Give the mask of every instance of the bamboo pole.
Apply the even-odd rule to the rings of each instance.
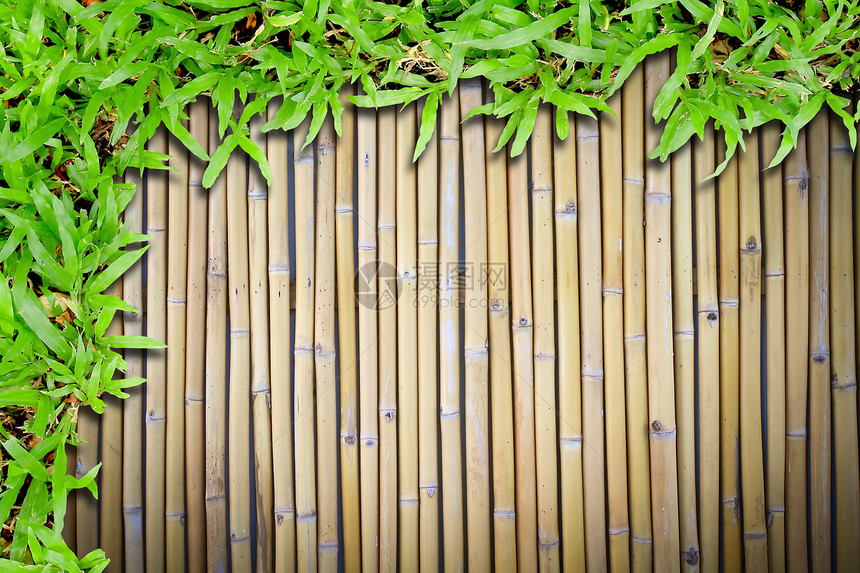
[[[148,350],[146,356],[146,407],[145,434],[145,529],[146,569],[151,572],[162,571],[165,565],[165,487],[166,438],[165,429],[166,403],[166,366],[164,350]],[[147,336],[158,341],[166,341],[167,238],[168,210],[167,175],[164,171],[150,171],[147,176],[148,209],[147,213],[146,233],[150,236],[147,263],[147,286],[146,325]],[[150,142],[150,152],[167,153],[167,139],[166,130],[163,126],[155,134]],[[86,548],[79,539],[79,550]],[[78,512],[80,519],[82,506]]]
[[[418,307],[417,315],[418,325],[418,460],[420,568],[424,573],[439,570],[439,473],[437,427],[437,414],[439,410],[437,372],[437,351],[438,269],[438,143],[435,130],[418,161],[417,205]],[[426,99],[419,108],[418,118],[424,116]]]
[[[692,143],[676,151],[671,160],[672,178],[673,292],[675,398],[676,402],[678,437],[678,477],[680,540],[682,556],[681,566],[686,571],[698,571],[700,559],[697,520],[696,476],[695,393],[695,322],[693,284],[693,266]]]
[[[828,115],[826,111],[817,115],[810,124],[807,133],[809,145],[807,150],[810,176],[809,189],[809,208],[810,234],[809,247],[810,297],[808,382],[809,386],[809,487],[811,571],[816,572],[831,571],[831,519],[832,515],[831,496],[831,389],[829,307],[829,136]]]
[[[626,393],[629,497],[629,512],[631,531],[631,568],[635,573],[651,572],[652,551],[650,485],[650,460],[648,436],[648,407],[645,328],[645,301],[644,206],[644,66],[637,66],[622,91],[623,140],[623,259],[625,386]],[[563,240],[559,237],[559,247]]]
[[[860,201],[854,200],[854,233],[853,252],[855,268],[860,268],[860,229],[857,222],[860,221]],[[856,331],[855,340],[860,340],[860,301],[860,281],[854,281],[855,313],[855,327]],[[860,182],[860,154],[855,147],[854,160],[854,183]],[[860,108],[860,95],[855,93],[853,99],[853,112]],[[860,408],[860,396],[858,396],[858,408]],[[860,416],[860,410],[857,415]],[[860,420],[857,424],[860,425]]]
[[[536,479],[533,327],[530,252],[527,157],[524,153],[508,161],[508,207],[510,242],[511,288],[511,324],[513,352],[514,394],[514,434],[517,528],[517,565],[519,571],[536,571],[538,566]],[[576,386],[578,371],[568,373],[568,377]],[[578,464],[568,475],[575,480],[574,472],[581,470]],[[581,497],[573,500],[574,507],[581,507]],[[584,551],[580,542],[580,556],[584,558]],[[564,456],[562,457],[562,468],[566,468]],[[569,309],[571,298],[568,292],[567,299]],[[563,495],[569,489],[563,486]],[[509,153],[506,149],[497,153]],[[577,308],[575,298],[572,307]],[[568,479],[563,472],[562,480]],[[572,327],[578,332],[575,323]]]
[[[758,132],[745,135],[745,151],[738,156],[739,182],[739,203],[740,309],[740,355],[739,402],[740,410],[741,490],[743,494],[744,561],[748,570],[767,571],[767,535],[765,509],[764,466],[762,438],[761,367],[761,252],[761,241]]]
[[[354,90],[346,88],[341,91],[340,100],[343,107],[341,136],[337,140],[337,158],[335,211],[338,329],[339,336],[340,420],[341,500],[343,515],[343,554],[346,573],[358,572],[361,566],[360,549],[360,511],[358,429],[356,351],[356,320],[354,280],[354,214],[353,183],[355,119],[355,107],[346,99]]]
[[[835,485],[834,495],[836,556],[836,571],[848,571],[860,561],[860,469],[858,465],[858,440],[855,333],[854,267],[852,256],[852,169],[853,155],[846,130],[835,115],[830,115],[830,183],[832,187],[830,219],[830,300],[832,383],[833,431],[833,449]]]
[[[185,377],[185,449],[186,459],[185,492],[188,568],[191,573],[203,572],[206,563],[205,472],[205,412],[204,407],[205,375],[206,281],[206,257],[208,193],[201,185],[205,164],[192,156],[189,160],[188,237],[187,327]],[[202,100],[191,104],[189,130],[193,138],[204,147],[208,147],[208,104]]]
[[[221,173],[208,191],[209,204],[208,215],[207,272],[205,362],[205,478],[206,548],[208,571],[226,571],[229,567],[228,559],[227,502],[227,450],[226,421],[227,365],[226,356],[227,344],[227,195],[226,174]],[[209,109],[209,149],[215,149],[218,144],[217,115],[214,109]]]
[[[275,351],[270,353],[272,441],[274,499],[273,504],[274,526],[274,571],[281,573],[294,572],[296,565],[296,514],[294,496],[292,391],[291,386],[292,359],[291,352],[282,350],[290,348],[290,246],[288,169],[288,134],[279,131],[268,134],[267,153],[271,171],[272,182],[268,191],[268,253],[269,325],[270,345]],[[277,113],[276,105],[270,101],[268,108],[269,120]]]
[[[602,262],[603,324],[606,460],[606,472],[608,500],[609,564],[612,571],[630,571],[630,529],[628,507],[626,416],[624,385],[623,283],[623,199],[622,182],[623,170],[617,167],[622,164],[622,108],[621,93],[609,99],[608,104],[615,113],[615,118],[604,113],[600,119],[600,133],[601,199],[603,255]]]
[[[99,485],[100,503],[99,514],[100,546],[111,561],[109,567],[111,571],[121,571],[123,566],[122,489],[123,441],[123,405],[116,397],[103,394],[102,398],[105,402],[104,412],[102,416],[101,457],[102,466],[99,473],[103,476]],[[123,326],[120,317],[115,316],[105,334],[109,336],[122,335]],[[105,291],[106,295],[122,298],[122,281],[117,281]]]
[[[699,478],[700,560],[702,573],[717,573],[720,557],[719,538],[720,534],[719,461],[720,448],[719,415],[720,350],[719,339],[720,328],[717,283],[716,208],[716,179],[705,179],[715,170],[715,135],[709,127],[702,142],[694,142],[695,226],[697,254],[697,309],[698,339],[697,343],[699,398],[698,410],[699,426]]]
[[[439,297],[439,336],[440,414],[442,474],[443,570],[448,571],[465,571],[463,533],[463,517],[462,452],[460,442],[460,336],[459,313],[455,301],[458,295],[459,229],[459,176],[460,170],[459,97],[445,97],[442,104],[440,128],[440,159],[439,266],[440,270]]]
[[[565,569],[580,571],[585,569],[585,553],[583,479],[582,400],[580,342],[579,279],[577,221],[577,168],[575,135],[570,134],[563,140],[553,139],[554,210],[558,327],[558,359],[559,456],[561,487],[561,535],[564,542],[561,547],[561,566]],[[524,476],[530,486],[529,495],[534,496],[534,453],[518,451],[518,460],[522,457],[531,473]],[[533,442],[534,423],[530,418],[522,434]],[[525,217],[528,205],[511,205],[512,228],[515,210],[522,209]],[[521,570],[533,570],[529,562],[521,561]],[[519,520],[523,520],[524,508],[518,506]],[[567,122],[573,123],[573,117],[567,112]],[[511,239],[512,252],[519,248]],[[529,518],[534,518],[534,509],[530,508]],[[529,414],[533,416],[533,406],[529,404]],[[520,327],[514,322],[515,336]],[[527,242],[527,228],[523,231]],[[534,398],[528,394],[529,401]]]
[[[784,262],[782,165],[763,171],[763,201],[765,287],[768,294],[765,300],[767,353],[766,358],[767,386],[766,391],[767,445],[766,498],[768,538],[768,569],[773,573],[785,572],[785,372],[785,266]],[[780,139],[779,129],[773,121],[762,128],[762,162],[768,164],[778,150]]]
[[[465,407],[469,414],[465,420],[467,537],[469,570],[487,571],[491,568],[490,518],[491,513],[490,484],[488,391],[489,375],[487,299],[487,287],[484,275],[487,258],[487,222],[486,199],[487,188],[484,158],[484,141],[483,118],[479,115],[461,124],[463,154],[466,282],[464,295],[465,313],[464,336],[465,388]],[[481,83],[477,80],[461,81],[459,93],[461,118],[483,103]]]
[[[417,339],[417,245],[416,172],[412,160],[415,138],[416,106],[413,102],[398,112],[396,122],[396,137],[397,145],[395,161],[396,185],[396,257],[398,300],[397,319],[397,338],[398,472],[398,570],[417,571],[419,560],[418,432]]]
[[[250,501],[252,496],[249,471],[250,463],[250,364],[251,356],[249,290],[247,166],[245,153],[237,151],[230,156],[226,169],[227,205],[227,244],[228,262],[227,275],[230,342],[228,400],[227,452],[228,456],[230,551],[232,571],[250,572],[252,558]]]
[[[100,417],[90,407],[78,407],[78,414],[76,431],[80,440],[76,448],[76,459],[74,469],[75,478],[80,479],[98,463],[99,453],[99,441]],[[76,550],[84,555],[98,548],[99,543],[98,518],[98,500],[87,490],[82,489],[75,492],[76,504]],[[75,522],[68,520],[70,524]]]
[[[270,332],[268,302],[269,287],[267,278],[268,190],[266,181],[257,165],[253,162],[250,169],[247,200],[250,296],[251,400],[255,478],[255,526],[256,570],[261,573],[271,571],[273,567],[273,519],[274,515],[271,401],[271,388],[269,364],[269,342]],[[256,114],[250,121],[250,131],[252,139],[263,152],[267,151],[266,135],[262,132],[263,118]]]
[[[335,135],[332,119],[328,117],[323,123],[317,139],[316,188],[316,232],[314,281],[316,287],[314,321],[315,368],[316,376],[317,438],[319,445],[317,456],[318,558],[320,571],[336,571],[338,558],[338,529],[337,442],[337,398],[335,362],[336,358],[335,337],[334,215],[336,172]]]
[[[379,481],[380,517],[378,546],[381,572],[394,571],[397,566],[397,424],[397,357],[396,352],[397,330],[397,310],[396,306],[397,288],[395,270],[396,259],[395,184],[395,173],[389,168],[396,163],[396,112],[392,107],[379,111],[378,134],[378,146],[380,170],[378,184],[378,219],[377,230],[379,245],[379,331],[378,335],[379,347],[380,474]]]
[[[785,422],[786,446],[785,481],[786,501],[785,510],[787,565],[790,572],[807,570],[807,518],[806,449],[807,379],[809,307],[809,177],[806,160],[806,132],[802,131],[797,142],[797,148],[788,155],[784,167],[786,287],[786,415]]]
[[[579,257],[582,409],[583,440],[586,445],[583,450],[583,485],[586,569],[600,571],[607,570],[606,542],[607,526],[604,503],[605,497],[604,457],[605,453],[604,412],[604,393],[602,297],[600,150],[600,136],[597,123],[593,118],[579,117],[576,122],[577,154],[577,187],[579,222]]]
[[[122,501],[124,525],[124,552],[125,570],[131,573],[141,573],[144,569],[144,557],[143,544],[144,538],[143,507],[143,435],[144,386],[138,386],[127,389],[129,396],[123,402],[123,435]],[[145,260],[141,259],[123,275],[123,300],[139,312],[123,312],[123,332],[127,335],[142,335],[144,303],[142,277]],[[140,233],[143,229],[143,188],[139,172],[129,169],[125,176],[125,182],[135,186],[134,194],[124,213],[126,226],[129,232]],[[139,350],[126,350],[124,357],[127,364],[126,378],[142,377],[144,373],[144,352]],[[69,509],[67,509],[68,523],[73,523]],[[65,530],[74,531],[72,526]]]
[[[486,121],[485,157],[487,193],[487,266],[484,275],[488,285],[489,312],[490,413],[492,422],[493,508],[494,548],[493,559],[496,572],[516,571],[517,557],[513,398],[510,328],[510,284],[509,280],[506,152],[492,153],[502,131],[502,121]]]
[[[357,112],[357,129],[358,237],[358,277],[361,282],[357,285],[360,359],[359,364],[359,429],[360,433],[361,541],[362,572],[377,572],[379,567],[378,541],[379,525],[379,471],[378,352],[377,343],[378,323],[377,274],[376,195],[377,190],[376,111],[360,108]]]
[[[560,571],[560,544],[558,522],[557,450],[555,360],[554,279],[553,265],[554,259],[553,239],[552,136],[549,106],[539,107],[531,144],[531,176],[532,280],[534,323],[535,444],[538,523],[538,558],[540,571]]]
[[[738,298],[739,286],[738,278],[739,256],[737,247],[738,225],[738,178],[736,155],[730,162],[718,180],[719,270],[720,361],[720,486],[722,524],[723,564],[727,570],[741,570],[743,556],[739,490],[740,486],[739,450],[738,389],[739,366],[738,362],[739,306]],[[725,145],[721,143],[718,147],[718,161],[722,162],[725,152]]]
[[[178,571],[185,568],[185,488],[176,486],[185,482],[185,400],[187,284],[189,203],[189,154],[184,145],[171,135],[168,139],[169,165],[172,169],[168,176],[168,187],[171,191],[168,214],[167,287],[167,326],[166,431],[167,441],[165,475],[165,552],[167,570]]]
[[[314,262],[315,244],[314,149],[312,145],[302,148],[309,132],[310,118],[306,118],[294,131],[295,233],[296,297],[294,355],[295,398],[293,415],[295,431],[294,437],[295,497],[298,572],[312,572],[317,570],[317,507],[316,503],[314,369],[314,311],[315,279]]]
[[[648,273],[648,288],[646,292],[646,320],[648,389],[651,464],[652,476],[652,515],[654,531],[654,568],[658,571],[679,571],[680,562],[674,383],[672,352],[671,233],[671,203],[669,166],[650,159],[646,164],[645,215],[645,256]],[[668,75],[669,67],[668,53],[646,60],[645,109],[653,109],[653,103]],[[656,148],[660,137],[660,131],[650,120],[646,120],[645,143],[648,150]]]

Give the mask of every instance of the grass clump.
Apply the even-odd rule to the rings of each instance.
[[[605,102],[648,55],[675,49],[677,67],[654,102],[653,116],[666,127],[653,156],[663,160],[694,136],[703,137],[710,120],[727,141],[727,161],[743,142],[742,133],[772,120],[784,125],[782,144],[771,164],[779,163],[795,145],[800,130],[825,106],[843,118],[855,146],[857,116],[850,113],[850,99],[860,73],[860,0],[617,1],[457,0],[398,1],[348,0],[37,0],[0,5],[0,334],[0,404],[3,408],[0,519],[4,523],[2,556],[35,569],[100,570],[107,562],[99,551],[78,560],[60,539],[67,491],[82,487],[94,489],[93,474],[78,480],[65,474],[64,444],[76,442],[75,421],[80,406],[101,410],[103,392],[123,396],[123,384],[112,377],[126,366],[115,348],[157,346],[149,338],[105,337],[107,325],[118,310],[132,311],[118,299],[102,294],[144,251],[127,247],[146,238],[128,233],[117,221],[135,189],[113,181],[128,168],[165,168],[166,156],[145,150],[145,144],[162,123],[199,158],[209,161],[203,185],[211,185],[236,146],[249,153],[269,178],[265,156],[249,136],[249,120],[264,113],[270,100],[280,99],[280,110],[263,130],[292,129],[311,113],[310,143],[330,112],[338,134],[343,107],[338,98],[342,86],[358,82],[364,92],[350,99],[361,107],[399,106],[426,97],[414,156],[420,155],[433,130],[440,100],[463,78],[485,78],[494,94],[493,102],[473,110],[507,120],[496,149],[511,141],[512,154],[521,154],[533,130],[540,102],[556,105],[555,130],[560,138],[569,136],[568,111],[590,115],[610,111]],[[185,106],[200,96],[210,96],[218,112],[221,143],[210,158],[183,126]],[[233,113],[236,97],[246,106],[239,117]]]

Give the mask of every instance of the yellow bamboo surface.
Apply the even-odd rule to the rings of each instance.
[[[129,172],[125,180],[140,187],[123,216],[131,232],[150,234],[148,253],[110,291],[141,311],[119,314],[110,331],[167,340],[168,351],[127,352],[125,376],[150,379],[99,419],[80,418],[81,445],[70,462],[79,475],[101,461],[99,501],[79,492],[68,507],[65,535],[79,552],[101,545],[113,560],[110,571],[673,571],[787,571],[851,571],[860,556],[860,500],[856,376],[856,159],[840,120],[823,115],[800,134],[800,145],[779,168],[764,169],[778,149],[780,133],[770,125],[744,136],[745,146],[719,178],[707,179],[721,159],[720,136],[709,131],[664,163],[647,158],[660,137],[648,110],[671,67],[656,57],[640,68],[597,121],[540,106],[531,139],[520,156],[493,151],[505,125],[490,117],[462,118],[492,97],[479,82],[465,82],[435,110],[420,100],[403,109],[353,110],[344,90],[342,124],[327,119],[306,147],[310,117],[290,133],[262,132],[263,119],[254,119],[249,136],[267,156],[272,178],[267,182],[244,150],[236,150],[211,189],[201,188],[205,166],[160,132],[148,147],[171,152],[174,171]],[[220,142],[214,110],[201,100],[190,107],[186,128],[210,154]],[[436,110],[438,120],[424,154],[412,162],[421,117]],[[275,98],[264,112],[271,119],[281,102]]]

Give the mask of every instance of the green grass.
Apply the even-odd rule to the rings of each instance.
[[[145,150],[144,145],[162,123],[196,155],[210,162],[203,183],[211,184],[238,146],[257,160],[268,178],[264,155],[249,138],[249,120],[277,98],[281,110],[263,129],[292,129],[309,113],[313,116],[309,142],[331,112],[340,131],[339,91],[345,84],[360,83],[364,94],[351,98],[358,106],[381,107],[427,98],[415,155],[422,151],[432,132],[439,101],[462,78],[485,77],[495,101],[475,110],[507,121],[498,148],[510,141],[512,154],[521,154],[533,129],[537,106],[544,101],[557,105],[556,129],[560,138],[568,137],[568,111],[591,115],[609,110],[604,102],[649,54],[676,49],[678,66],[658,98],[652,115],[666,124],[660,146],[651,152],[662,160],[713,124],[726,140],[728,159],[743,142],[742,132],[774,120],[785,126],[776,164],[794,147],[799,131],[825,106],[842,116],[855,145],[857,116],[850,115],[850,95],[860,75],[860,0],[731,1],[672,0],[538,2],[534,0],[430,0],[426,2],[193,0],[110,0],[85,6],[76,0],[28,0],[0,5],[0,321],[0,406],[3,410],[0,521],[5,524],[0,572],[24,562],[33,570],[100,570],[107,562],[100,551],[78,560],[60,538],[68,490],[93,487],[94,472],[79,480],[65,474],[64,445],[76,442],[75,419],[80,406],[101,410],[103,392],[121,396],[126,382],[113,379],[126,366],[115,348],[157,346],[145,338],[103,336],[116,311],[129,309],[119,300],[101,293],[144,252],[128,246],[146,239],[126,231],[116,222],[135,189],[113,182],[127,168],[165,168],[165,156]],[[185,105],[205,94],[217,107],[222,145],[209,157],[182,125]],[[237,97],[245,106],[240,118],[232,114]]]

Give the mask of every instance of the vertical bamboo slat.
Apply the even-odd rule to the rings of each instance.
[[[314,301],[314,353],[316,401],[317,473],[318,546],[319,570],[325,572],[337,570],[338,548],[337,425],[337,408],[335,328],[334,219],[336,172],[335,135],[332,119],[328,117],[324,122],[317,138],[316,189],[316,229],[314,282],[316,290]]]
[[[739,256],[737,247],[738,225],[738,184],[737,155],[728,164],[718,181],[719,281],[720,351],[720,484],[723,556],[724,569],[739,570],[742,566],[743,552],[740,507],[740,469],[738,387],[739,366],[738,361],[739,304],[738,300],[739,282],[738,278]],[[718,145],[718,161],[722,162],[725,152],[725,144]]]
[[[122,480],[117,478],[122,475],[123,455],[123,405],[117,398],[103,394],[102,398],[105,402],[104,412],[102,418],[101,446],[101,468],[99,472],[102,477],[98,487],[100,501],[99,522],[100,539],[99,546],[111,560],[110,571],[123,571]],[[121,335],[123,330],[122,318],[115,315],[106,332],[107,336]],[[117,281],[103,294],[122,298],[122,281]]]
[[[231,571],[250,572],[252,563],[251,528],[251,500],[254,496],[250,484],[250,457],[249,444],[251,439],[250,400],[251,366],[248,225],[248,174],[245,154],[237,151],[230,156],[226,168],[227,214],[227,242],[228,264],[227,271],[229,326],[229,355],[227,447],[228,461],[228,507],[230,542]]]
[[[674,366],[672,358],[671,227],[670,166],[650,159],[646,164],[645,215],[645,258],[648,286],[646,293],[646,317],[648,392],[651,464],[652,514],[654,533],[654,568],[658,571],[679,571],[680,564],[678,500],[674,384]],[[657,94],[667,79],[669,70],[668,54],[663,53],[645,62],[645,110],[651,110]],[[650,119],[646,119],[645,142],[647,150],[656,149],[661,133]]]
[[[788,154],[784,168],[786,289],[786,405],[785,432],[786,438],[785,485],[786,563],[789,572],[807,571],[807,500],[806,459],[807,371],[809,334],[809,176],[806,160],[806,131],[801,131],[796,149]]]
[[[168,175],[168,186],[171,191],[169,200],[168,225],[169,232],[167,258],[167,322],[166,435],[166,443],[165,508],[166,566],[169,571],[179,571],[185,567],[185,546],[185,488],[177,486],[185,482],[185,399],[187,286],[189,197],[189,154],[184,145],[171,135],[168,139],[169,165],[172,169]]]
[[[645,325],[645,296],[646,284],[644,247],[644,72],[642,66],[638,66],[628,79],[622,93],[623,136],[622,140],[623,164],[623,259],[625,386],[626,393],[629,501],[629,512],[631,531],[631,567],[634,572],[651,572],[652,554],[649,435]]]
[[[766,297],[765,301],[766,327],[766,418],[767,460],[765,500],[767,513],[766,518],[768,538],[768,568],[771,573],[781,573],[785,571],[785,391],[786,370],[785,323],[785,268],[784,259],[782,166],[764,170],[762,185],[764,236],[764,260]],[[768,164],[778,150],[780,137],[777,126],[771,122],[762,129],[761,143],[763,164]]]
[[[510,291],[508,269],[508,227],[506,153],[491,153],[502,132],[501,122],[489,121],[486,125],[485,155],[487,194],[487,266],[483,276],[487,282],[489,301],[489,347],[490,381],[489,385],[492,438],[493,497],[494,561],[496,571],[516,571],[517,561],[515,471],[514,466],[514,436],[513,397],[510,332]]]
[[[202,187],[202,177],[206,165],[200,160],[190,156],[188,179],[188,247],[186,336],[185,395],[185,501],[188,566],[190,573],[198,573],[204,570],[206,562],[205,471],[205,413],[204,409],[205,373],[206,293],[208,191]],[[208,146],[208,104],[203,101],[191,103],[189,127],[190,134],[205,150]]]
[[[397,318],[397,391],[398,419],[397,427],[398,493],[398,522],[397,531],[398,553],[398,570],[418,571],[419,557],[418,428],[417,303],[417,235],[416,172],[412,158],[415,140],[416,104],[412,103],[398,112],[396,123],[397,146],[394,169],[396,173],[396,258],[398,301]]]
[[[146,356],[146,376],[145,399],[146,403],[145,436],[145,518],[146,570],[153,573],[165,569],[165,489],[166,435],[165,421],[166,413],[166,350],[148,350]],[[147,190],[148,196],[146,232],[150,237],[148,254],[146,298],[146,332],[149,337],[162,342],[166,340],[167,240],[168,208],[167,173],[163,171],[150,171],[147,176]],[[160,153],[167,153],[167,141],[166,128],[161,127],[155,134],[150,143],[149,150]],[[79,539],[79,551],[85,547]]]
[[[355,117],[355,108],[347,99],[353,90],[344,88],[339,99],[344,106],[341,135],[337,140],[337,150],[335,213],[338,333],[339,338],[340,418],[340,433],[341,487],[340,492],[343,517],[343,552],[345,571],[349,573],[360,571],[360,512],[358,425],[356,338],[356,318],[354,281],[354,209],[353,188]]]
[[[378,336],[379,346],[379,404],[380,448],[379,485],[379,509],[380,515],[378,540],[380,568],[383,572],[394,571],[397,566],[397,423],[397,366],[396,343],[397,339],[396,278],[396,236],[395,207],[396,187],[395,172],[390,168],[396,162],[396,114],[394,109],[388,108],[379,112],[377,139],[380,165],[378,184],[378,214],[377,233],[379,245],[379,270],[378,274],[379,310]]]
[[[205,432],[206,453],[205,462],[205,503],[208,570],[224,571],[228,570],[227,491],[227,439],[225,423],[227,412],[226,396],[227,390],[227,264],[227,189],[226,174],[222,173],[208,191],[209,202],[208,215],[206,330],[205,349]],[[215,149],[218,144],[217,118],[214,109],[209,109],[209,149]]]
[[[843,128],[841,120],[832,114],[830,120],[830,253],[830,302],[833,434],[833,470],[835,478],[833,501],[835,519],[836,571],[847,571],[860,562],[860,469],[858,465],[858,436],[856,374],[854,277],[855,273],[852,257],[852,154],[847,131]]]
[[[460,443],[460,380],[459,313],[454,300],[458,296],[459,224],[459,175],[460,171],[459,100],[458,96],[443,99],[440,127],[440,153],[439,252],[440,281],[439,340],[440,404],[439,410],[441,435],[442,477],[443,567],[446,571],[465,570],[463,531],[462,449]]]
[[[279,573],[294,572],[296,565],[296,515],[294,495],[292,390],[291,385],[292,357],[290,351],[290,239],[288,190],[288,135],[281,132],[273,132],[268,134],[267,155],[271,170],[272,181],[268,191],[268,249],[269,325],[270,347],[275,350],[269,353],[272,433],[273,480],[274,496],[273,500],[274,572]],[[277,107],[270,101],[268,113],[270,120],[274,115]]]
[[[466,281],[464,288],[465,320],[464,328],[465,404],[466,499],[468,559],[470,570],[485,571],[491,568],[490,517],[491,507],[490,496],[489,391],[488,320],[486,311],[487,287],[484,273],[487,259],[486,175],[485,171],[483,118],[479,115],[461,124],[463,159]],[[483,103],[481,84],[477,79],[461,82],[459,93],[461,118]]]
[[[600,136],[602,239],[603,249],[602,268],[604,375],[606,451],[606,474],[608,501],[609,566],[612,571],[630,571],[630,532],[627,494],[628,488],[627,477],[626,414],[624,379],[623,293],[623,170],[617,167],[623,164],[622,147],[622,102],[619,94],[609,99],[608,104],[615,113],[615,118],[603,113],[600,119]]]
[[[696,412],[695,389],[695,327],[693,283],[693,255],[692,156],[692,143],[676,151],[671,160],[672,178],[672,219],[674,351],[675,398],[677,411],[679,515],[682,568],[686,571],[698,571],[700,562],[697,518],[695,417]]]
[[[716,179],[706,179],[715,169],[715,135],[708,130],[702,143],[694,142],[694,169],[695,225],[697,256],[697,274],[698,374],[699,400],[698,404],[699,434],[698,448],[700,457],[699,474],[699,506],[700,560],[702,573],[717,573],[720,557],[719,537],[720,531],[719,464],[720,460],[719,405],[719,335],[720,329],[717,283],[716,208]]]
[[[831,390],[829,302],[829,136],[828,113],[817,114],[807,128],[809,171],[810,175],[809,188],[809,274],[809,359],[808,363],[809,429],[809,486],[811,571],[816,572],[831,571],[831,518],[832,514],[831,495]]]
[[[377,210],[377,190],[376,111],[361,109],[357,111],[357,128],[358,242],[358,277],[361,282],[357,286],[358,299],[359,371],[359,401],[361,520],[361,559],[362,571],[378,571],[379,494],[379,465],[378,358],[377,337],[378,329],[377,236],[376,232]]]
[[[581,364],[583,439],[586,446],[583,452],[583,483],[586,565],[589,570],[605,570],[607,565],[605,549],[606,537],[604,451],[604,384],[602,330],[602,290],[600,182],[600,138],[597,121],[583,117],[576,120],[577,152],[577,189],[579,220],[579,245]]]
[[[437,356],[438,264],[437,260],[438,250],[438,139],[435,130],[418,162],[417,204],[418,310],[418,356],[418,460],[420,568],[423,572],[439,571],[439,476],[437,426],[438,403]],[[427,112],[425,99],[419,111],[419,118]]]
[[[535,127],[531,141],[531,222],[532,238],[531,249],[534,326],[533,330],[535,422],[535,449],[537,493],[538,559],[540,572],[560,571],[560,542],[558,522],[557,419],[555,372],[554,260],[553,238],[552,131],[549,105],[538,108]]]
[[[561,537],[564,541],[561,547],[561,568],[579,570],[585,569],[585,552],[583,482],[582,394],[581,377],[578,244],[576,135],[569,127],[568,137],[563,140],[554,139],[553,152],[555,242],[558,326],[558,376],[559,454],[561,489]],[[527,477],[532,490],[534,486],[534,452],[517,451],[518,458],[528,459],[531,472]],[[528,420],[529,426],[521,431],[533,442],[534,421]],[[513,222],[515,208],[527,211],[527,206],[512,205],[510,211]],[[516,312],[513,316],[514,339],[518,328]],[[520,248],[514,241],[512,221],[512,252]],[[521,570],[533,570],[526,562],[521,561]],[[566,118],[569,124],[574,122],[569,112]],[[533,405],[529,404],[529,411],[532,416]],[[520,508],[520,521],[525,512]],[[522,392],[531,399],[532,395]]]
[[[96,466],[99,462],[100,417],[90,407],[79,407],[76,431],[80,441],[75,451],[76,455],[74,474],[77,479],[81,478]],[[74,493],[76,503],[76,550],[84,555],[99,547],[98,514],[98,501],[88,490],[80,489]],[[69,524],[75,523],[69,518]]]
[[[740,307],[739,368],[740,445],[741,461],[741,489],[743,497],[744,560],[748,570],[766,571],[768,567],[766,518],[765,511],[764,466],[762,439],[761,348],[761,313],[762,309],[761,270],[761,223],[758,150],[758,132],[745,136],[746,151],[738,155],[739,183],[739,236],[740,280],[739,303]]]
[[[271,418],[271,388],[269,364],[269,341],[270,333],[268,304],[267,253],[268,187],[260,170],[254,161],[250,168],[247,199],[250,297],[251,390],[251,406],[254,461],[255,505],[255,532],[256,570],[262,573],[271,571],[273,557],[271,540],[273,532],[273,468]],[[266,136],[262,131],[263,118],[257,114],[250,121],[251,138],[265,154],[267,145]]]
[[[536,571],[538,566],[536,479],[535,426],[532,296],[529,229],[528,182],[527,160],[524,153],[508,161],[508,206],[510,241],[511,287],[511,322],[513,353],[514,395],[514,433],[517,527],[517,564],[520,571]]]
[[[311,144],[303,148],[310,126],[310,119],[306,118],[293,133],[294,140],[295,222],[296,307],[295,316],[294,360],[295,394],[293,416],[295,432],[294,437],[295,500],[296,520],[297,570],[303,573],[317,571],[317,522],[315,444],[314,355],[314,319],[315,273],[314,269],[315,237],[314,150]]]
[[[144,569],[143,480],[143,434],[144,386],[137,386],[127,389],[129,397],[124,400],[123,411],[123,436],[122,496],[125,570],[134,573],[141,573]],[[123,312],[123,331],[125,335],[143,335],[144,297],[142,279],[145,260],[141,259],[123,275],[123,300],[139,312]],[[143,231],[143,189],[139,172],[129,168],[125,177],[126,182],[135,186],[135,192],[124,214],[128,232],[139,233]],[[126,378],[142,377],[144,373],[144,352],[139,350],[127,350],[124,357],[127,363]],[[69,524],[74,523],[67,507],[67,519]],[[75,529],[71,526],[64,529],[64,533]]]

